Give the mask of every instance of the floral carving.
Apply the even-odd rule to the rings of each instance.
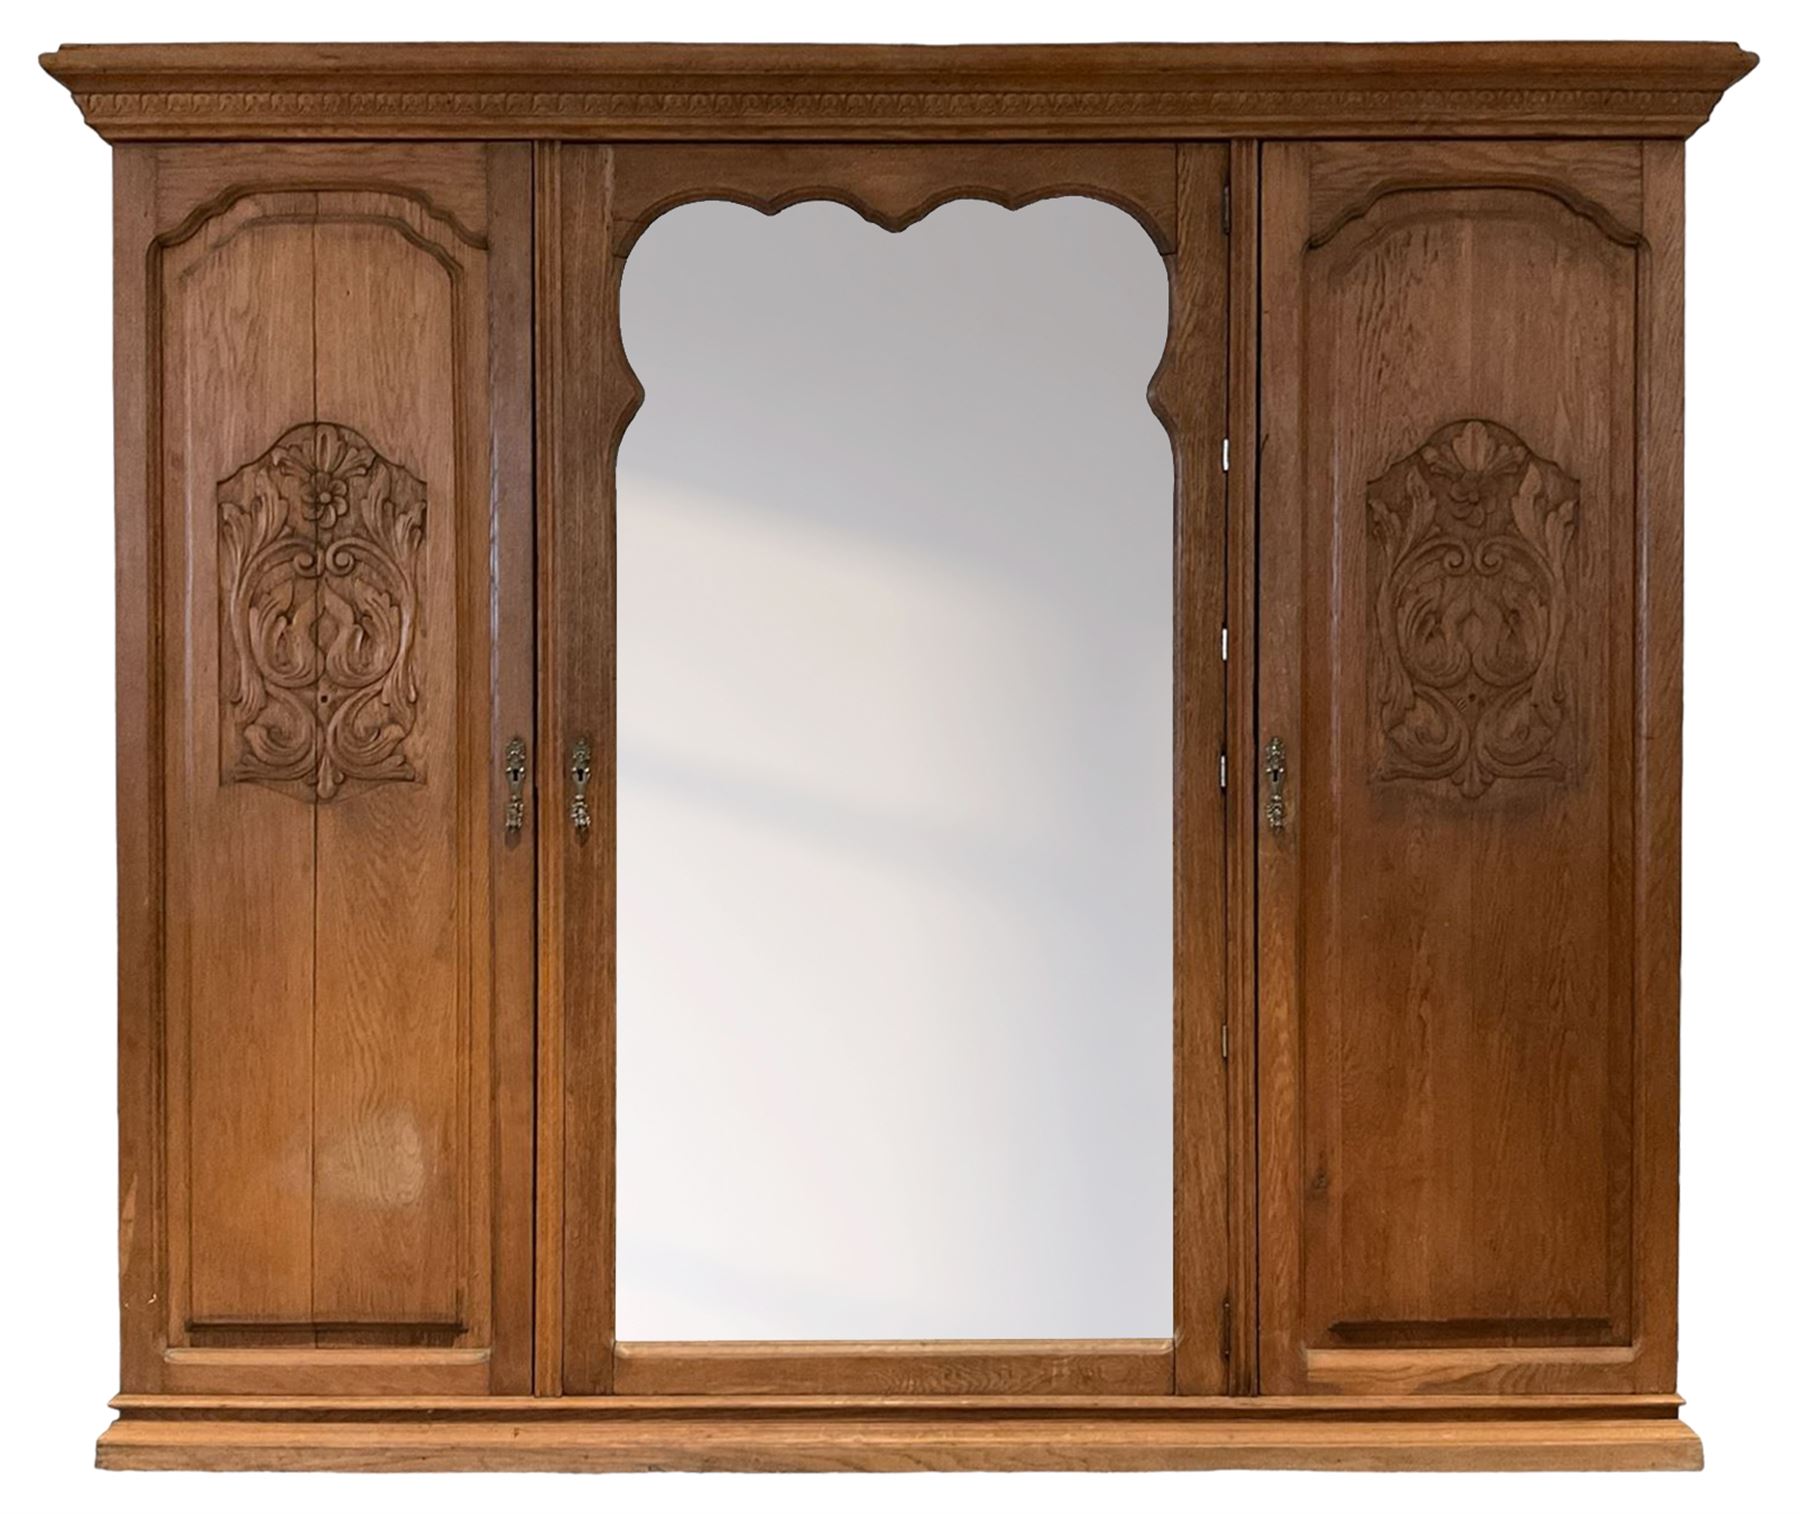
[[[1570,709],[1561,658],[1572,604],[1568,582],[1578,521],[1580,482],[1531,451],[1515,433],[1491,421],[1470,418],[1446,425],[1368,485],[1366,500],[1370,558],[1368,604],[1377,779],[1448,780],[1470,799],[1485,793],[1498,778],[1566,777],[1569,771]]]
[[[426,521],[425,485],[346,426],[316,423],[293,427],[266,453],[218,485],[222,776],[226,781],[257,782],[330,800],[353,783],[419,780],[406,746],[417,715],[418,689],[412,660],[419,612],[419,557]]]

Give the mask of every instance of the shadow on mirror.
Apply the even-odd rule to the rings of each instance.
[[[1092,200],[1065,197],[1015,211],[955,201],[896,236],[833,204],[807,203],[772,217],[716,201],[672,210],[646,232],[627,261],[621,298],[624,344],[647,397],[623,440],[618,469],[618,891],[617,1332],[622,1340],[1168,1336],[1171,1322],[1172,463],[1168,438],[1145,398],[1168,332],[1163,260],[1127,213]]]

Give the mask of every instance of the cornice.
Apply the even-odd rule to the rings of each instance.
[[[89,124],[108,140],[383,138],[674,140],[1166,139],[1235,136],[1590,136],[1685,137],[1704,123],[1723,91],[1755,65],[1755,56],[1727,43],[1206,44],[988,47],[742,46],[471,44],[65,46],[40,61],[71,92]]]

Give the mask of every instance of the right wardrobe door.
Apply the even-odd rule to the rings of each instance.
[[[1680,664],[1681,150],[1677,142],[1280,143],[1263,149],[1258,862],[1261,1389],[1266,1392],[1671,1392],[1674,1386]]]

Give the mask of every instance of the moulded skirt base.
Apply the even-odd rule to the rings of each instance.
[[[125,1395],[112,1402],[120,1416],[98,1440],[98,1465],[119,1470],[597,1471],[1126,1470],[1265,1468],[1368,1470],[1683,1470],[1702,1466],[1702,1443],[1678,1417],[1681,1399],[1672,1395],[1360,1398],[782,1398],[772,1397],[458,1398],[192,1397]]]

